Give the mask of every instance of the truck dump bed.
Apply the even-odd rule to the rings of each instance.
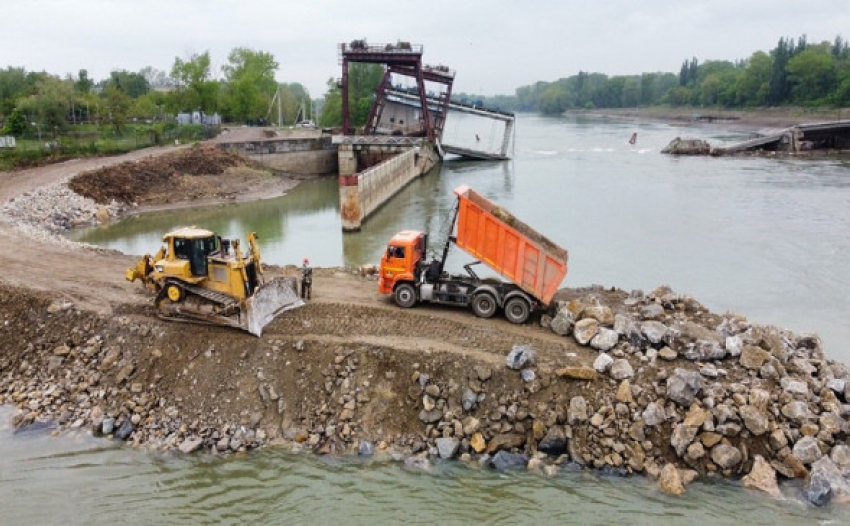
[[[458,197],[457,246],[482,262],[545,304],[549,303],[566,275],[567,269],[568,252],[467,186],[463,185],[453,191]]]

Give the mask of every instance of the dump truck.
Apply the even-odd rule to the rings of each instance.
[[[463,185],[454,190],[457,200],[448,229],[448,235],[439,258],[426,262],[428,233],[415,230],[405,230],[392,237],[381,260],[379,279],[379,294],[392,294],[396,304],[405,309],[422,302],[468,307],[479,317],[490,318],[501,308],[508,320],[517,324],[525,323],[534,311],[547,308],[567,273],[568,252],[467,186]],[[463,266],[467,275],[452,275],[445,272],[446,260],[452,243],[477,260]],[[482,263],[509,281],[479,277],[471,266]]]
[[[247,235],[249,250],[244,256],[238,239],[223,239],[211,231],[190,226],[167,233],[163,237],[164,244],[154,256],[144,255],[134,267],[128,269],[125,276],[128,281],[140,280],[146,288],[155,294],[154,303],[160,317],[172,320],[236,327],[259,337],[265,326],[281,313],[305,305],[297,293],[296,279],[279,277],[265,281],[255,231]]]

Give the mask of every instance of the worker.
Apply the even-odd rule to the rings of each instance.
[[[305,257],[303,260],[302,270],[301,291],[301,299],[311,299],[312,279],[312,269],[309,265],[309,259]]]
[[[629,144],[633,145],[636,144],[637,138],[637,134],[638,133],[634,132],[631,137],[629,141]]]
[[[476,132],[475,137],[477,142],[480,142],[480,138],[478,134]]]

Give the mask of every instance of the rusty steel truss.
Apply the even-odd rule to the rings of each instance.
[[[348,44],[340,44],[340,52],[342,64],[342,101],[343,133],[350,136],[354,131],[350,123],[350,112],[348,94],[348,66],[349,62],[381,64],[385,66],[384,76],[376,91],[376,97],[370,109],[365,128],[365,134],[370,135],[375,133],[383,109],[386,103],[387,92],[392,88],[390,80],[392,74],[411,77],[416,80],[416,94],[419,100],[421,111],[420,123],[422,135],[433,141],[441,136],[448,110],[455,72],[444,66],[430,66],[422,64],[422,45],[399,42],[395,44],[367,44],[365,40],[356,40]],[[424,81],[442,84],[445,88],[439,96],[439,109],[434,116],[428,106],[428,97]]]

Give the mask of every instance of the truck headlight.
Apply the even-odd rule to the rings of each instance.
[[[163,265],[155,265],[155,271],[161,273],[165,270],[164,269]]]

